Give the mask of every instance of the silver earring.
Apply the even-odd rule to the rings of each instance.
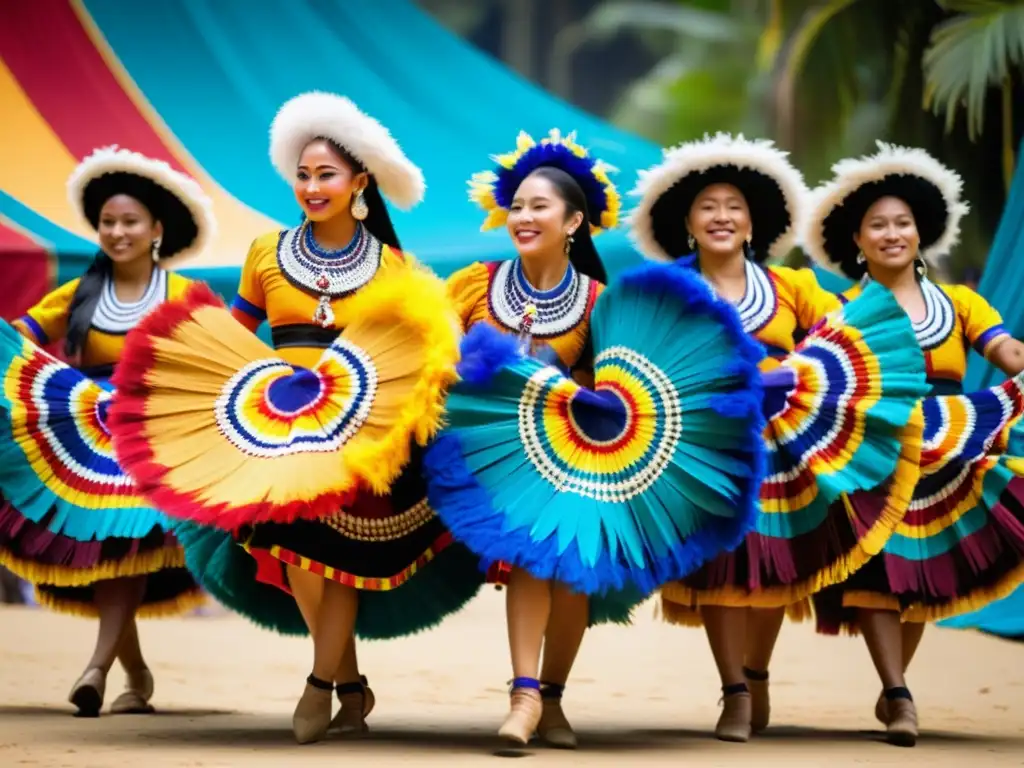
[[[691,252],[695,250],[696,246],[696,241],[692,233],[688,234],[687,243],[689,248]]]
[[[362,189],[359,189],[350,207],[352,215],[356,220],[361,221],[365,220],[369,213]]]
[[[859,250],[856,259],[857,264],[866,264],[866,257],[863,252]]]
[[[927,278],[928,272],[928,267],[927,263],[924,259],[919,257],[919,258],[915,260],[915,269],[919,277],[923,279]]]
[[[159,251],[162,243],[162,238],[158,237],[152,241],[151,248],[151,253],[152,259],[154,263],[158,263],[160,259],[160,255]]]

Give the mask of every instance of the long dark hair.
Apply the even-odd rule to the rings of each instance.
[[[70,302],[64,348],[65,355],[70,359],[75,358],[81,351],[88,333],[106,281],[110,279],[113,273],[113,261],[101,250],[97,254],[86,271],[81,277]]]
[[[569,215],[579,212],[583,214],[583,222],[574,234],[569,253],[569,261],[577,271],[603,284],[607,283],[607,273],[594,244],[590,230],[591,223],[585,194],[575,179],[565,171],[553,166],[541,166],[528,175],[542,177],[550,182],[564,202]]]
[[[376,180],[372,173],[368,173],[368,183],[363,193],[369,213],[362,223],[370,233],[378,240],[396,250],[401,250],[401,245],[389,214],[388,208],[380,191]],[[364,164],[341,145],[329,137],[322,136],[312,139],[323,141],[347,164],[354,174],[363,173],[368,171]]]

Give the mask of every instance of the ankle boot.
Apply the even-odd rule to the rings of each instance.
[[[333,684],[317,678],[311,674],[307,679],[306,686],[293,714],[293,732],[298,743],[303,744],[311,743],[321,740],[326,736],[331,720]]]
[[[752,701],[750,693],[745,683],[741,683],[723,687],[723,696],[722,700],[723,710],[715,729],[716,738],[728,742],[747,742],[751,734]]]
[[[915,747],[918,734],[918,725],[916,707],[908,689],[903,687],[890,689],[885,692],[889,722],[887,723],[886,738],[887,742],[893,745],[907,747]]]
[[[551,747],[565,749],[575,749],[577,745],[577,738],[563,711],[561,702],[564,689],[563,685],[541,682],[542,713],[537,729],[539,738]]]
[[[513,682],[513,686],[510,695],[510,710],[508,715],[499,730],[499,737],[518,745],[526,745],[535,732],[539,724],[542,710],[542,705],[538,680],[531,678],[516,678]]]
[[[765,671],[759,671],[744,667],[743,670],[751,696],[751,729],[754,734],[766,729],[769,724],[771,711],[769,689],[769,673]]]
[[[372,690],[368,686],[365,676],[361,676],[359,682],[338,684],[335,689],[341,708],[330,723],[329,730],[337,730],[343,735],[361,735],[367,733],[369,729],[365,722],[365,718],[373,708],[375,701]]]

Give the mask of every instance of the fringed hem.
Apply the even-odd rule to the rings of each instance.
[[[446,531],[435,540],[415,561],[391,577],[381,578],[359,576],[310,559],[282,546],[275,545],[267,549],[260,548],[260,551],[281,562],[358,590],[373,591],[390,591],[403,585],[453,543],[452,535]],[[256,559],[249,541],[241,543],[242,548]]]
[[[118,578],[148,575],[169,568],[185,568],[185,556],[181,547],[175,546],[139,553],[120,560],[103,562],[95,566],[84,568],[40,564],[19,558],[0,547],[0,565],[26,581],[36,585],[47,585],[59,587],[80,587],[89,586],[97,582]]]
[[[163,601],[148,603],[141,605],[134,616],[139,619],[169,618],[189,613],[208,603],[208,597],[197,587],[192,590]],[[99,612],[94,603],[63,599],[41,590],[37,585],[35,592],[35,598],[39,605],[55,612],[86,618],[99,618]]]

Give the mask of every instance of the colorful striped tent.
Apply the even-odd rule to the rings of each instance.
[[[4,317],[21,310],[48,286],[77,276],[96,252],[91,230],[69,210],[63,184],[78,160],[100,145],[118,144],[164,160],[197,179],[213,199],[221,231],[211,248],[184,267],[226,294],[234,292],[238,269],[254,236],[299,219],[290,189],[274,172],[268,158],[268,128],[278,105],[298,93],[316,88],[343,93],[387,124],[428,179],[427,200],[412,213],[395,215],[404,246],[444,275],[474,259],[508,256],[510,245],[503,233],[479,234],[481,215],[467,200],[465,180],[488,164],[488,155],[511,148],[519,128],[540,136],[553,126],[578,131],[580,139],[621,170],[621,183],[631,186],[636,168],[657,159],[657,149],[553,99],[450,34],[405,0],[351,3],[344,0],[279,0],[272,2],[182,0],[126,6],[121,0],[37,0],[2,4],[0,18],[0,256],[6,275],[15,275],[18,296],[0,298]],[[604,250],[613,271],[636,259],[621,233],[607,238]]]
[[[466,198],[466,179],[487,166],[489,155],[510,149],[520,128],[539,138],[553,127],[578,131],[579,140],[620,171],[616,179],[624,192],[633,186],[637,171],[661,158],[658,147],[622,132],[550,96],[447,31],[407,0],[269,0],[260,4],[238,0],[173,0],[125,5],[121,0],[37,0],[0,3],[0,264],[18,291],[0,296],[0,316],[10,317],[37,299],[45,288],[79,275],[96,251],[90,229],[68,209],[63,184],[77,161],[98,146],[117,144],[163,159],[196,178],[213,198],[221,232],[211,248],[184,268],[226,295],[234,292],[241,262],[254,236],[299,219],[290,189],[274,173],[268,158],[268,128],[278,105],[300,92],[317,89],[343,93],[386,124],[427,176],[426,202],[409,214],[395,214],[402,245],[444,275],[476,259],[508,257],[512,248],[503,232],[480,233],[481,214]],[[623,231],[602,236],[600,250],[612,274],[638,260]]]

